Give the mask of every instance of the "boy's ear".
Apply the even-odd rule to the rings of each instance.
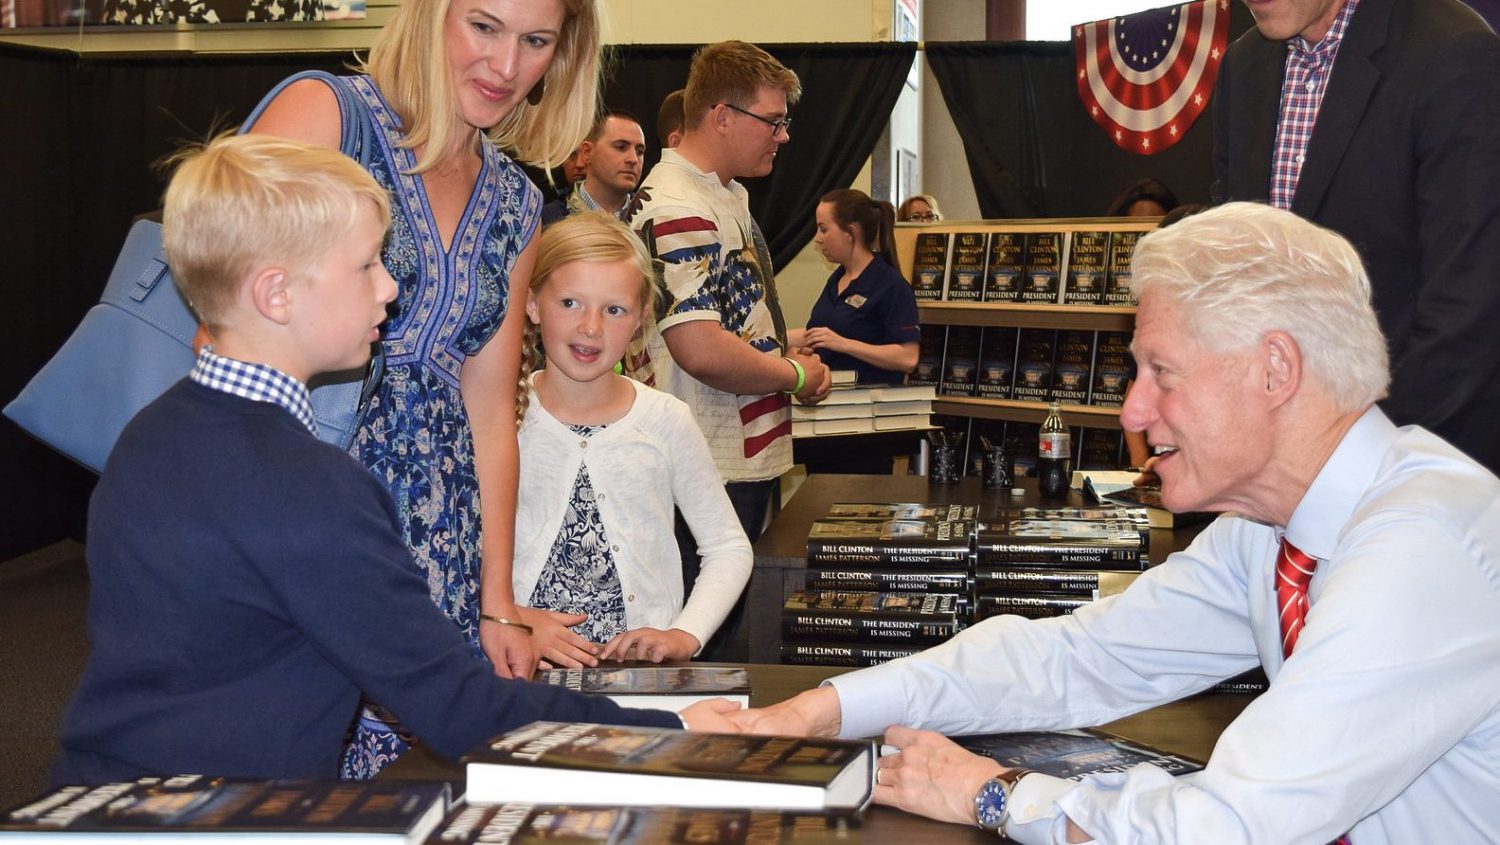
[[[278,267],[265,267],[256,271],[251,280],[248,287],[252,305],[261,316],[278,324],[285,325],[291,321],[291,310],[290,275],[285,269]]]

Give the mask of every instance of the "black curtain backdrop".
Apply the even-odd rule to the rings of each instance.
[[[8,258],[0,280],[12,341],[0,364],[0,405],[10,400],[58,348],[99,295],[133,217],[157,208],[166,181],[151,165],[183,143],[238,125],[273,84],[297,70],[314,68],[343,73],[354,57],[348,52],[239,55],[94,57],[0,44],[0,144],[7,162],[0,183],[0,254]],[[915,51],[913,44],[765,45],[800,76],[805,94],[793,113],[793,133],[770,177],[749,182],[752,211],[762,225],[777,263],[784,265],[810,240],[817,197],[852,181],[885,125]],[[0,424],[0,561],[69,535],[79,536],[93,475],[39,444],[6,419]],[[655,113],[662,97],[685,82],[692,46],[627,46],[617,50],[605,102],[642,118],[655,159]]]
[[[1117,148],[1086,112],[1076,92],[1074,51],[1070,42],[976,42],[968,43],[927,43],[924,51],[963,142],[983,218],[999,218],[1103,215],[1118,192],[1148,175],[1163,180],[1183,202],[1208,202],[1212,172],[1212,137],[1210,116],[1207,109],[1175,146],[1154,156],[1139,156]],[[1238,2],[1231,4],[1230,42],[1254,24],[1246,8]],[[941,166],[928,160],[923,167]]]
[[[0,281],[10,342],[0,361],[0,403],[8,402],[59,347],[99,295],[133,216],[156,209],[165,183],[151,165],[183,143],[238,124],[275,82],[304,67],[338,72],[353,57],[348,53],[308,53],[244,56],[95,58],[64,52],[0,45],[0,144],[6,163],[0,183],[0,255],[7,257]],[[86,501],[95,477],[28,436],[7,419],[0,422],[0,561],[68,535],[81,536]]]

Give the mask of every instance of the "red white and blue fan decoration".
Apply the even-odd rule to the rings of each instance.
[[[1156,154],[1177,143],[1207,105],[1228,40],[1230,0],[1203,0],[1075,26],[1073,31],[1078,93],[1089,114],[1120,148],[1142,155]]]

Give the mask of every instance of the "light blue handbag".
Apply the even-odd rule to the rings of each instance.
[[[139,219],[132,226],[98,304],[92,307],[64,345],[4,410],[4,414],[34,436],[88,468],[100,472],[122,429],[136,413],[189,373],[194,363],[192,343],[198,324],[173,283],[162,247],[161,224],[151,219]],[[382,375],[382,360],[378,350],[368,370],[312,385],[311,399],[321,439],[347,449],[354,435],[360,404]],[[373,129],[352,100],[355,94],[339,79],[322,71],[307,71],[286,79],[264,98],[244,125],[249,128],[283,87],[301,79],[316,78],[325,81],[337,95],[342,119],[342,151],[367,167],[373,146]]]

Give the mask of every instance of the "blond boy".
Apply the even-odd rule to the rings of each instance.
[[[184,159],[166,194],[163,240],[178,284],[216,341],[201,353],[191,374],[142,411],[123,431],[91,501],[88,550],[92,652],[62,727],[62,751],[52,775],[57,783],[94,783],[144,775],[191,772],[260,777],[336,777],[341,745],[362,691],[382,702],[438,752],[452,757],[497,732],[540,718],[680,726],[676,714],[629,709],[521,681],[501,680],[430,601],[397,529],[389,496],[373,476],[340,450],[316,439],[305,384],[317,374],[363,367],[396,288],[380,261],[389,200],[365,170],[337,152],[264,136],[222,137]]]

